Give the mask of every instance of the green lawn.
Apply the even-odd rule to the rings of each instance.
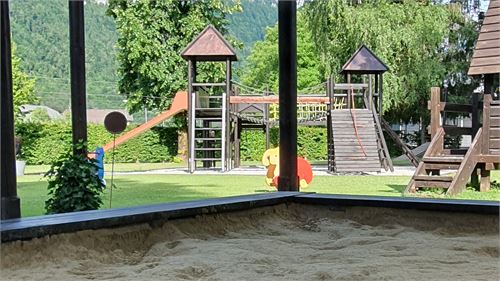
[[[269,192],[274,192],[273,188],[267,187],[264,182],[264,176],[218,175],[121,175],[115,176],[115,182],[117,189],[113,190],[113,207],[122,207],[143,205],[159,203],[191,200],[238,195]],[[316,176],[309,187],[303,191],[340,194],[355,194],[389,196],[400,196],[410,177],[404,176]],[[44,202],[46,198],[46,181],[39,175],[26,175],[18,178],[18,193],[21,199],[22,216],[32,216],[44,214]],[[494,190],[485,193],[466,191],[454,198],[463,199],[500,200],[500,190]],[[448,198],[443,195],[439,195],[435,193],[427,193],[419,196],[442,198]],[[106,209],[109,205],[109,194],[107,190],[104,197]],[[500,174],[497,170],[492,177],[498,181],[500,178]]]

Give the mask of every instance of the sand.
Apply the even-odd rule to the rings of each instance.
[[[239,212],[170,221],[160,226],[140,225],[125,228],[88,231],[57,235],[29,241],[1,244],[1,280],[245,280],[469,280],[499,280],[499,241],[498,216],[487,216],[353,207],[346,210],[291,204]]]

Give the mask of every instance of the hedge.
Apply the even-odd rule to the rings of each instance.
[[[54,161],[63,153],[71,148],[71,124],[64,122],[54,122],[50,123],[20,123],[16,124],[16,135],[21,138],[21,159],[26,160],[28,164],[50,164]],[[115,161],[124,163],[131,162],[168,162],[173,160],[173,157],[177,155],[177,128],[154,128],[138,136],[117,147],[115,154]],[[89,150],[92,150],[99,146],[102,146],[112,140],[112,135],[106,131],[103,125],[88,124],[88,138]],[[105,157],[105,162],[110,162],[112,157]],[[127,131],[133,128],[135,126],[128,126]]]
[[[298,127],[297,134],[298,135],[297,142],[298,146],[297,151],[298,155],[310,160],[327,160],[327,132],[326,128],[318,127]],[[241,160],[260,161],[265,150],[265,133],[260,130],[248,130],[242,132],[240,149],[241,153]],[[270,132],[270,138],[271,146],[275,148],[278,144],[279,136],[279,128],[272,128]]]
[[[26,160],[28,164],[50,164],[71,147],[71,125],[65,121],[55,123],[24,123],[16,124],[16,133],[22,140],[21,158]],[[116,162],[170,162],[177,154],[177,128],[155,128],[117,147],[115,157]],[[326,128],[318,127],[298,127],[298,155],[310,160],[327,160],[327,133]],[[265,149],[265,133],[261,130],[247,130],[242,132],[241,143],[241,160],[260,161]],[[89,149],[94,149],[112,140],[112,135],[106,131],[102,125],[88,124],[88,137]],[[270,134],[271,147],[278,146],[279,128],[272,128]],[[112,158],[108,156],[104,160],[109,163]],[[133,126],[126,128],[130,130]]]

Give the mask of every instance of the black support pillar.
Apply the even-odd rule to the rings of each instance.
[[[0,173],[1,183],[0,187],[1,191],[1,219],[20,218],[20,201],[17,196],[16,183],[15,149],[14,140],[14,119],[13,96],[12,75],[11,52],[11,48],[10,25],[8,1],[0,1],[1,41],[1,77],[0,114],[1,118],[0,137]]]
[[[296,19],[296,0],[279,0],[278,7],[279,47],[279,114],[280,136],[280,172],[278,188],[279,191],[298,191],[297,162],[297,61]]]
[[[71,88],[71,103],[72,125],[73,153],[75,154],[86,154],[86,147],[78,149],[75,144],[87,141],[87,128],[86,105],[86,93],[85,70],[85,51],[84,18],[84,0],[69,0],[69,23],[70,45]]]

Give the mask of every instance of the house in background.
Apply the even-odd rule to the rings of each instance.
[[[129,114],[126,110],[114,109],[87,109],[86,114],[87,112],[87,123],[100,124],[104,124],[104,120],[107,114],[111,113],[112,112],[119,112],[123,114],[126,118],[128,124],[129,124],[134,121],[134,120],[133,116]],[[68,116],[70,116],[70,112],[71,111],[67,110],[63,112],[63,115]]]
[[[129,114],[126,110],[108,109],[87,109],[87,123],[104,124],[104,120],[107,114],[111,113],[116,111],[122,113],[126,118],[128,124],[129,124],[134,120],[133,116]]]
[[[24,104],[26,105],[21,105],[19,108],[21,113],[24,117],[25,119],[30,120],[35,116],[32,115],[36,115],[42,113],[49,120],[54,120],[63,118],[62,114],[56,110],[49,107],[48,106],[38,105]]]

